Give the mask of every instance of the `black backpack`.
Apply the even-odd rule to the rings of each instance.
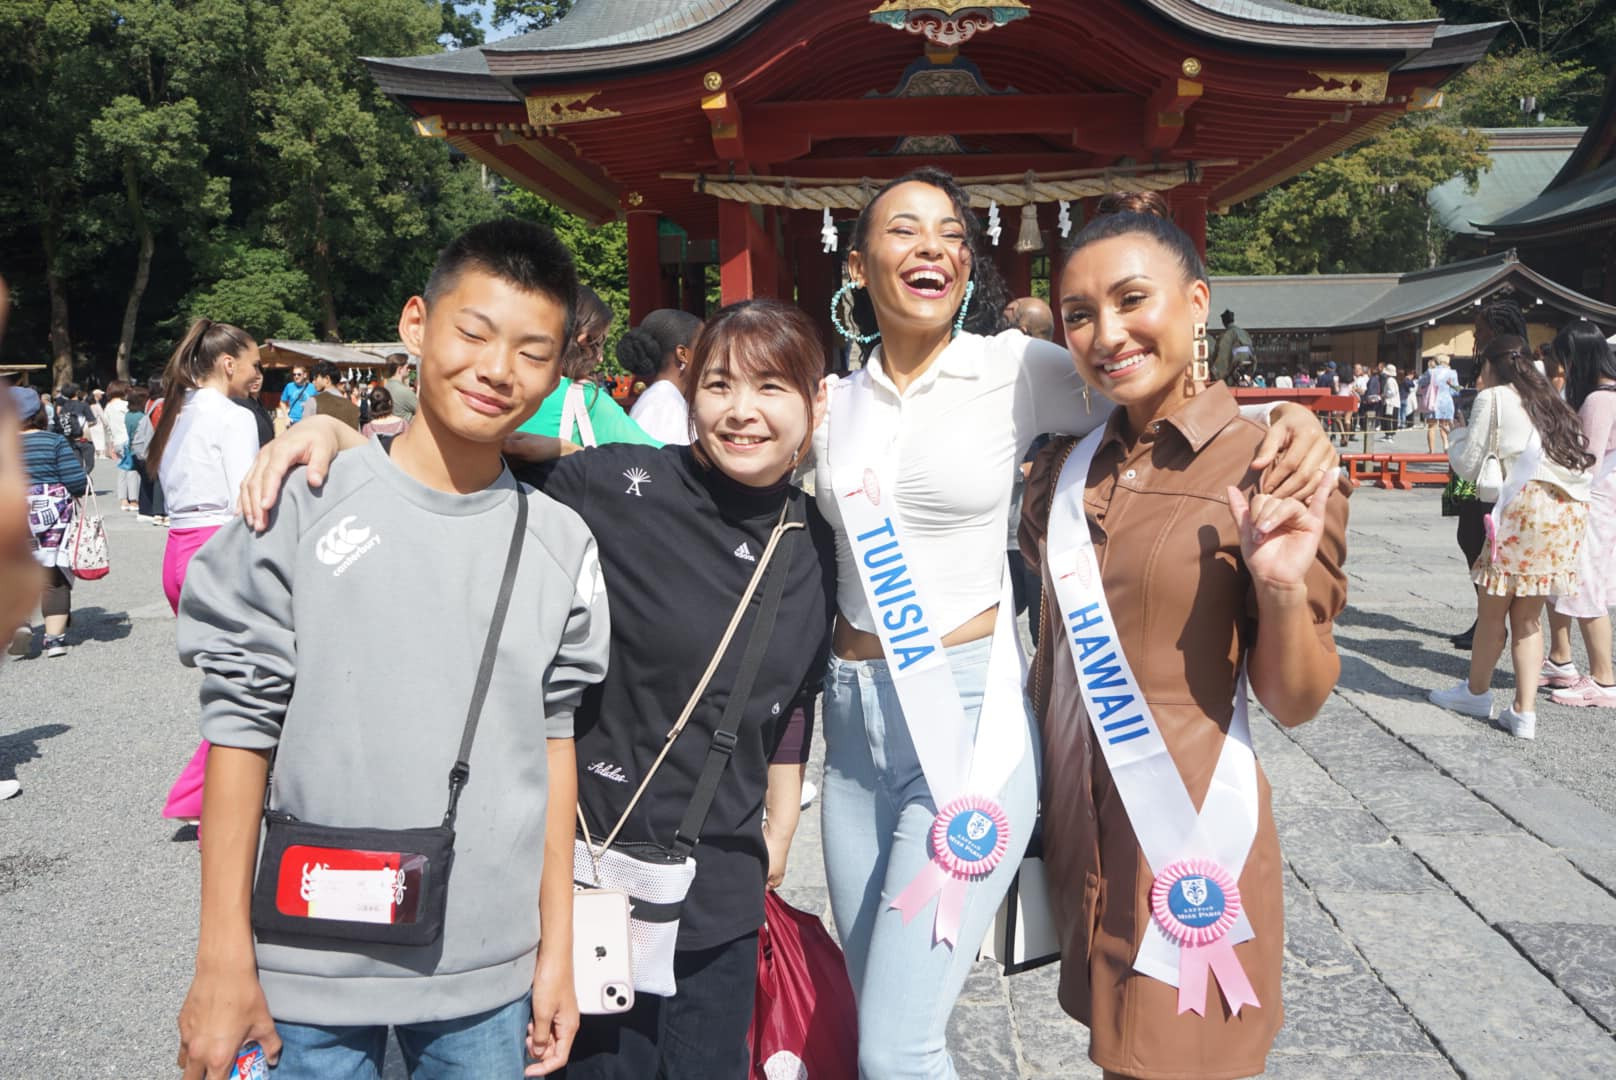
[[[55,411],[55,430],[71,442],[78,442],[84,438],[85,426],[81,408],[76,401],[67,400],[59,403]]]

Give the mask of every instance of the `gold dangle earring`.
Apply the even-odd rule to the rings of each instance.
[[[1192,394],[1211,380],[1209,365],[1210,349],[1205,322],[1196,322],[1193,326],[1193,358],[1189,370],[1190,390]]]

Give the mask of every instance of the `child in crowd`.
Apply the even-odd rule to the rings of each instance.
[[[320,490],[292,484],[257,538],[238,520],[193,560],[180,607],[180,656],[204,672],[202,732],[211,743],[203,809],[202,912],[195,976],[178,1021],[185,1078],[223,1077],[240,1046],[260,1042],[281,1080],[379,1074],[391,1026],[413,1077],[512,1077],[524,1072],[545,1075],[564,1065],[579,1020],[571,973],[572,844],[576,809],[573,709],[606,669],[609,627],[593,538],[576,514],[516,481],[501,461],[501,443],[556,386],[578,288],[572,258],[547,228],[508,220],[474,227],[442,251],[423,295],[410,298],[400,318],[400,337],[421,360],[418,419],[388,446],[377,440],[334,463]],[[430,831],[441,820],[454,831],[424,873],[410,869],[428,841],[390,830]],[[270,825],[259,864],[259,829],[267,808]],[[350,834],[309,839],[320,826]],[[302,848],[280,846],[293,829]]]

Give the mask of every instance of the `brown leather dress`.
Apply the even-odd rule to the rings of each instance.
[[[1231,1017],[1214,979],[1209,979],[1207,1016],[1177,1012],[1177,989],[1132,970],[1150,916],[1151,874],[1086,717],[1044,559],[1049,506],[1059,471],[1076,440],[1055,440],[1035,461],[1026,488],[1019,541],[1029,564],[1040,568],[1044,583],[1043,625],[1029,689],[1041,724],[1043,753],[1042,814],[1045,856],[1063,953],[1059,992],[1062,1009],[1091,1029],[1090,1057],[1105,1070],[1139,1078],[1233,1078],[1259,1074],[1284,1017],[1279,993],[1283,948],[1282,867],[1266,778],[1258,767],[1260,814],[1255,840],[1239,879],[1240,897],[1257,936],[1234,949],[1262,1005]],[[1122,415],[1114,417],[1091,466],[1084,501],[1106,594],[1130,663],[1192,799],[1199,806],[1207,792],[1232,712],[1232,699],[1243,654],[1255,642],[1257,605],[1224,492],[1231,484],[1250,494],[1259,478],[1248,469],[1265,429],[1241,417],[1228,388],[1215,384],[1128,447],[1118,433]],[[1316,631],[1333,651],[1332,620],[1345,604],[1344,560],[1347,499],[1332,493],[1320,552],[1306,583]]]

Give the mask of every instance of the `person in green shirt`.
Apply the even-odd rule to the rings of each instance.
[[[535,414],[518,428],[518,432],[556,437],[586,447],[607,443],[630,443],[660,447],[662,443],[648,435],[604,389],[590,378],[602,361],[604,343],[614,315],[610,307],[592,290],[580,284],[573,340],[562,360],[563,375],[555,391],[546,397]]]

